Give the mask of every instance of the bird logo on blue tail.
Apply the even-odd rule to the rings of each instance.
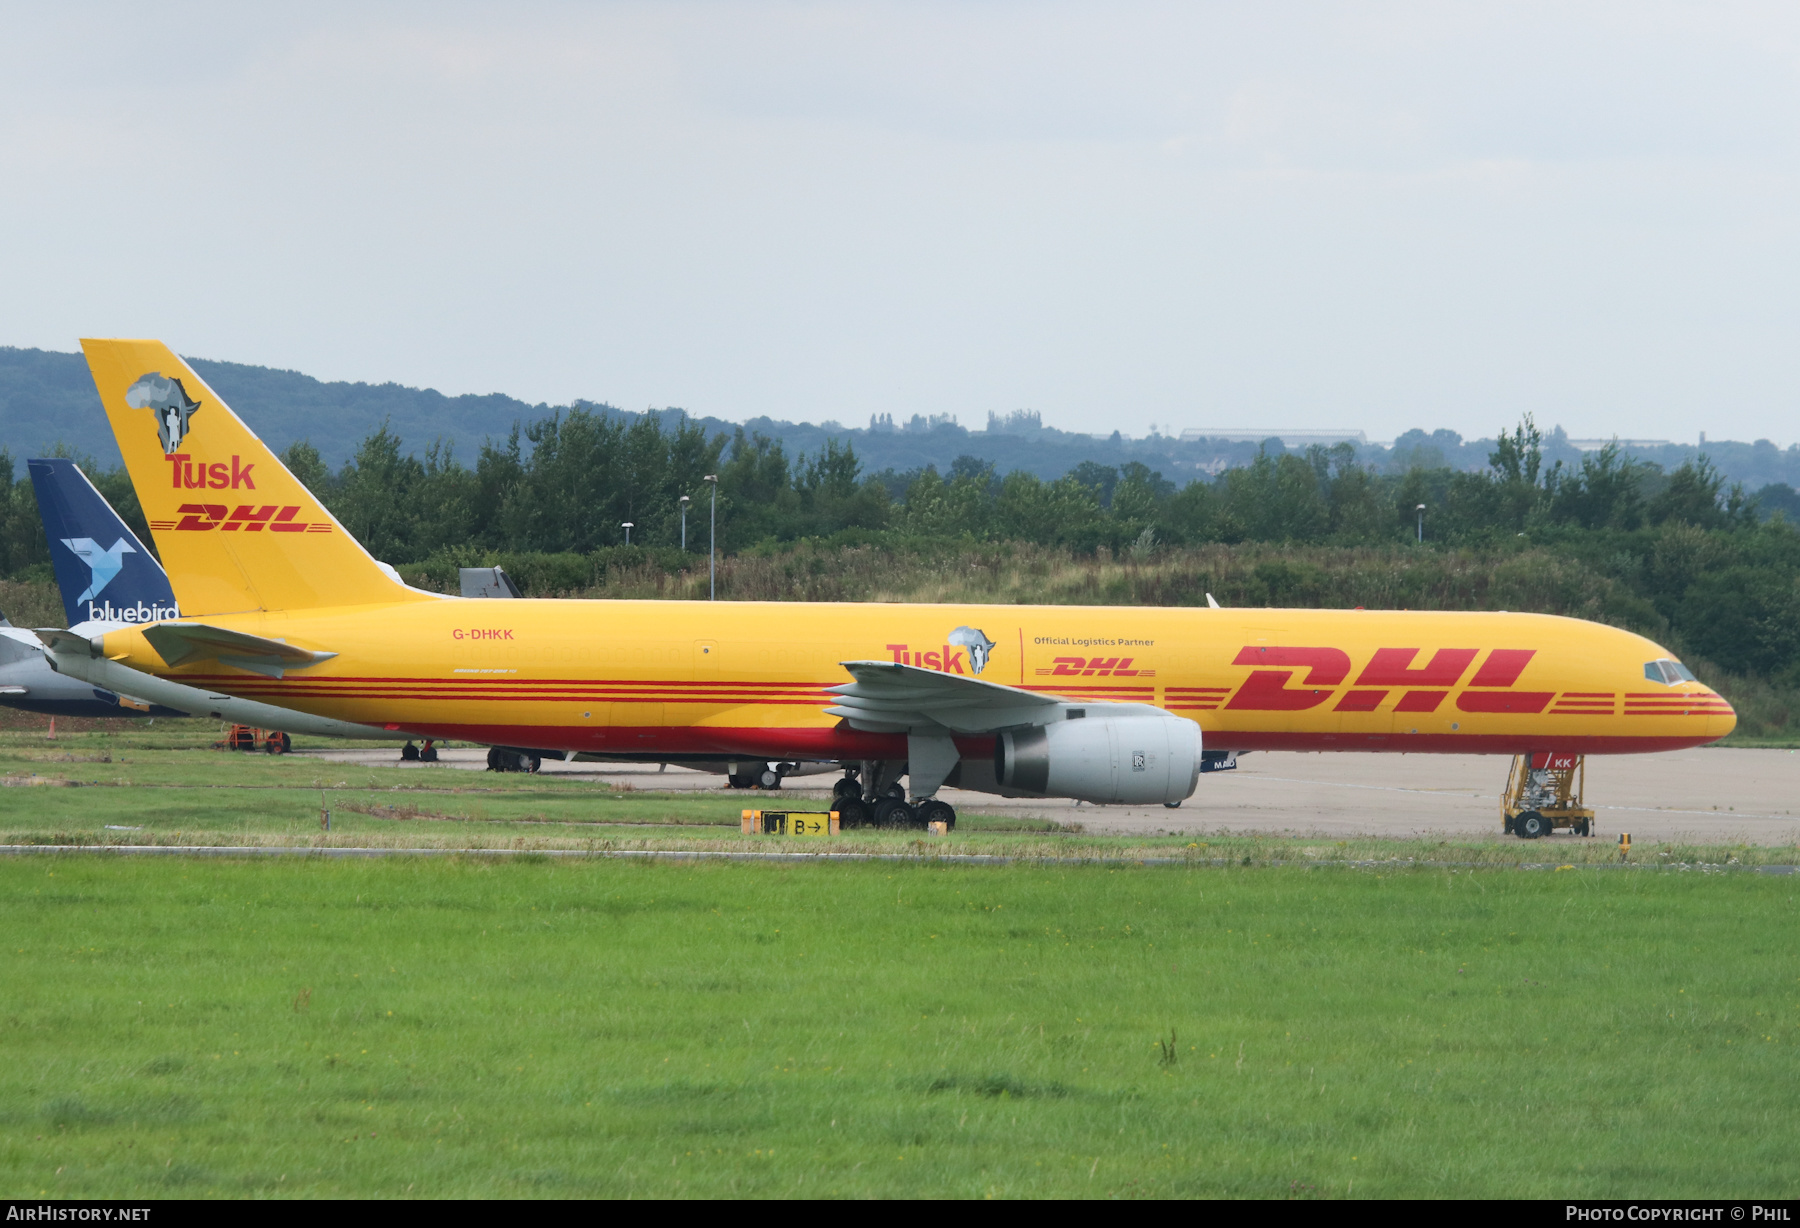
[[[138,552],[122,538],[116,540],[111,549],[103,548],[92,538],[81,537],[59,540],[89,567],[91,575],[90,585],[76,600],[83,603],[95,597],[120,573],[124,565],[123,555]]]

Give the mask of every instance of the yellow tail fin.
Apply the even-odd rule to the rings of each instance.
[[[188,616],[428,600],[431,596],[406,587],[372,558],[205,383],[161,342],[149,340],[82,340],[82,346],[182,612]]]

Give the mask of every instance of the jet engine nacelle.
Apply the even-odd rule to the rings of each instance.
[[[1047,725],[1002,731],[996,738],[994,771],[999,784],[1008,790],[1101,803],[1178,803],[1193,793],[1201,770],[1202,734],[1197,723],[1170,715],[1066,720]]]

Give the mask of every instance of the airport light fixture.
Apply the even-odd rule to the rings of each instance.
[[[681,526],[681,548],[684,553],[687,549],[687,512],[691,501],[689,496],[683,494],[679,499]]]
[[[632,528],[635,527],[633,522],[622,522],[622,527],[625,533],[625,545],[630,546],[630,536]]]
[[[706,475],[702,480],[712,486],[709,538],[709,601],[716,600],[716,519],[718,480],[717,475]]]
[[[1426,509],[1426,504],[1420,502],[1416,509],[1418,517],[1417,538],[1418,543],[1422,543],[1423,539],[1423,514]]]

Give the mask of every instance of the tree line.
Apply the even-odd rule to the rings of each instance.
[[[1542,434],[1528,419],[1500,437],[1485,473],[1422,467],[1382,474],[1359,464],[1352,444],[1313,448],[1303,454],[1259,452],[1250,463],[1178,485],[1139,461],[1111,467],[1088,460],[1054,481],[962,456],[948,468],[866,473],[851,446],[829,440],[817,453],[789,456],[781,442],[759,433],[711,434],[686,421],[668,429],[653,415],[627,421],[577,408],[513,430],[506,440],[483,444],[472,467],[461,464],[447,445],[436,442],[416,457],[385,427],[364,439],[353,460],[331,473],[308,442],[287,448],[283,460],[377,556],[398,564],[461,548],[585,553],[623,543],[627,521],[635,544],[653,548],[679,545],[682,495],[689,496],[689,546],[702,540],[712,497],[705,475],[718,475],[718,544],[724,552],[847,533],[909,538],[1030,542],[1084,553],[1246,541],[1358,545],[1410,539],[1417,532],[1421,502],[1426,541],[1460,546],[1520,535],[1562,539],[1584,531],[1639,531],[1678,523],[1718,531],[1756,526],[1760,501],[1725,481],[1703,456],[1668,472],[1607,446],[1573,466],[1543,464]]]

